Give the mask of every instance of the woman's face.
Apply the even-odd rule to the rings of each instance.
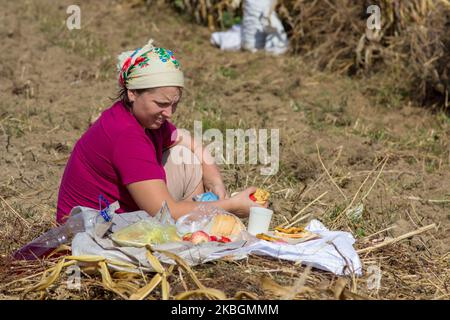
[[[177,105],[181,98],[181,91],[179,87],[160,87],[152,90],[143,92],[144,93],[138,94],[130,90],[128,92],[129,100],[134,103],[131,111],[142,127],[149,129],[158,129],[166,120],[171,118],[172,115],[176,110]]]

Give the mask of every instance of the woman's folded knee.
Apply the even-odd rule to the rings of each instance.
[[[163,164],[166,174],[167,186],[172,196],[177,200],[183,200],[187,196],[193,193],[202,180],[202,168],[201,163],[197,156],[193,154],[191,150],[183,146],[177,145],[165,151],[163,155]]]

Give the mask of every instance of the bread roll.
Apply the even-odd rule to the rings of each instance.
[[[226,237],[235,236],[239,234],[244,228],[243,224],[238,218],[231,215],[224,214],[220,214],[215,216],[212,222],[211,231],[210,229],[210,234],[217,236],[222,236]]]

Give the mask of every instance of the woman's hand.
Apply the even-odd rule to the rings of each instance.
[[[232,203],[233,210],[232,212],[238,216],[242,218],[246,217],[248,216],[250,211],[250,207],[266,207],[267,209],[268,203],[267,203],[263,206],[256,203],[250,199],[250,194],[254,193],[257,189],[256,187],[250,187],[230,198],[230,200],[233,204]]]
[[[202,163],[203,179],[203,183],[206,190],[214,193],[218,196],[220,200],[228,199],[229,197],[228,192],[227,194],[226,188],[223,182],[219,167],[214,163],[212,159],[210,159],[210,162],[206,161]],[[211,157],[209,154],[206,156]]]
[[[218,196],[220,200],[226,199],[230,198],[227,192],[224,184],[221,178],[215,179],[211,181],[210,181],[204,177],[204,185],[206,190],[212,192]]]

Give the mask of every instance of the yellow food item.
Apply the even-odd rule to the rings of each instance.
[[[269,192],[263,189],[257,188],[256,192],[253,194],[256,200],[255,202],[262,205],[267,201],[268,201],[270,194]]]
[[[272,242],[281,242],[282,240],[283,239],[276,238],[263,233],[260,233],[255,236],[259,239],[260,239]]]
[[[309,231],[306,230],[294,233],[286,233],[275,230],[275,235],[285,238],[298,239],[305,238],[311,236],[315,235]]]
[[[217,214],[213,219],[210,234],[217,236],[222,236],[226,237],[235,236],[239,234],[245,228],[239,218],[230,215],[224,214]]]
[[[281,233],[290,234],[296,234],[304,231],[304,228],[296,227],[291,227],[286,229],[281,227],[276,227],[275,230],[281,232]]]

